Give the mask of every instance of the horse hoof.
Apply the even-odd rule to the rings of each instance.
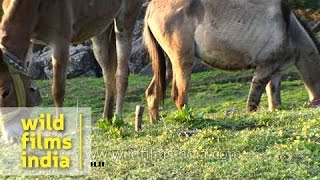
[[[225,113],[225,116],[231,116],[237,113],[239,113],[239,110],[232,108],[228,109]]]
[[[21,124],[17,122],[12,121],[5,125],[2,125],[1,129],[2,133],[1,142],[5,144],[13,144],[19,142],[20,138],[20,137],[22,134],[24,132]]]
[[[16,137],[11,137],[8,142],[10,143],[8,144],[13,144],[18,143],[18,138]]]
[[[316,100],[312,100],[309,104],[310,106],[314,108],[319,107],[320,107],[320,99],[314,99]]]
[[[13,144],[18,143],[18,137],[9,137],[11,138],[3,136],[1,138],[1,142],[4,144],[9,145]]]

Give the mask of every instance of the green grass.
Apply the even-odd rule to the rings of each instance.
[[[192,75],[192,86],[190,92],[189,107],[177,112],[169,97],[165,102],[165,108],[161,113],[164,120],[154,126],[149,123],[146,111],[144,115],[143,128],[141,132],[134,132],[134,111],[137,104],[147,105],[143,94],[151,78],[150,77],[130,76],[129,85],[124,111],[125,125],[119,128],[99,122],[99,128],[93,132],[93,160],[107,162],[107,167],[101,168],[94,168],[90,177],[77,177],[85,179],[174,179],[266,179],[320,179],[320,109],[312,109],[305,107],[305,103],[308,99],[307,93],[300,80],[295,80],[298,76],[294,70],[285,73],[285,80],[282,84],[282,104],[279,111],[271,112],[267,111],[266,95],[263,96],[261,106],[256,113],[248,114],[244,112],[252,72],[234,72],[214,71]],[[87,78],[68,80],[67,93],[65,105],[70,106],[80,105],[93,107],[94,118],[99,118],[103,108],[103,95],[104,89],[102,79]],[[50,94],[48,81],[39,81],[43,99],[42,106],[54,106]]]

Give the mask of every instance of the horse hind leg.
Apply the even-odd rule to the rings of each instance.
[[[161,99],[161,94],[160,94],[156,84],[155,77],[153,77],[153,78],[145,93],[147,100],[148,104],[149,118],[152,124],[153,123],[157,122],[160,118],[159,117],[159,111]],[[166,89],[169,85],[169,84],[173,78],[172,66],[170,61],[168,57],[166,57],[166,74],[165,87]],[[174,83],[174,81],[171,82]]]
[[[251,112],[256,111],[259,105],[261,98],[262,94],[264,91],[268,82],[270,81],[271,77],[271,73],[269,72],[270,70],[266,67],[257,67],[256,71],[256,75],[254,76],[252,81],[251,84],[249,95],[247,103],[247,112]]]
[[[148,105],[148,109],[150,121],[151,123],[155,123],[160,119],[159,116],[160,99],[161,97],[159,90],[157,88],[155,77],[154,75],[153,78],[146,91],[145,94],[147,101]]]
[[[168,57],[166,56],[165,55],[166,59],[166,82],[165,80],[166,84],[166,88],[168,87],[173,78],[172,66],[170,61]]]
[[[115,76],[117,64],[116,49],[116,43],[113,23],[106,31],[99,35],[91,39],[93,43],[93,50],[95,57],[97,60],[99,64],[102,69],[105,86],[105,99],[103,117],[109,119],[109,120],[113,117],[113,113],[114,101],[116,92],[115,91],[116,83]]]
[[[146,96],[148,104],[148,108],[151,122],[156,122],[159,118],[159,110],[161,98],[164,98],[165,89],[169,81],[159,83],[160,79],[165,79],[170,80],[172,77],[172,98],[175,103],[176,107],[181,110],[188,102],[188,94],[189,85],[193,64],[194,55],[192,45],[192,43],[187,43],[191,41],[187,41],[184,43],[177,43],[180,45],[173,48],[169,48],[169,42],[173,42],[168,39],[163,43],[167,50],[166,53],[171,62],[165,62],[162,46],[160,49],[160,45],[156,43],[154,37],[153,40],[147,40],[148,47],[149,51],[153,64],[154,72],[154,76],[151,83],[146,91]],[[148,29],[144,35],[146,39],[151,39],[151,33]],[[188,48],[189,44],[192,47]],[[167,69],[167,71],[164,70]]]
[[[281,75],[280,73],[276,73],[271,76],[271,80],[269,82],[266,87],[266,92],[268,97],[268,101],[269,111],[272,111],[276,109],[281,103],[281,97],[280,93],[281,85]]]
[[[320,104],[320,57],[317,53],[307,58],[303,57],[304,58],[299,58],[295,65],[297,68],[304,82],[304,84],[307,90],[309,95],[310,105],[313,106],[319,106]]]
[[[171,56],[173,58],[170,58],[172,63],[173,76],[172,85],[171,97],[172,99],[175,103],[176,107],[180,110],[186,105],[188,104],[188,94],[190,83],[191,76],[193,65],[193,61],[194,57],[192,52],[195,52],[193,51],[188,51],[191,53],[187,53],[183,55]]]

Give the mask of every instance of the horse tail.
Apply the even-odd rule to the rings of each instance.
[[[308,34],[310,38],[311,38],[313,42],[316,46],[318,51],[319,54],[320,52],[320,43],[317,37],[316,36],[316,35],[311,29],[307,22],[302,20],[302,18],[298,16],[294,13],[294,14],[296,17],[298,21],[303,27]]]
[[[292,21],[290,20],[297,21],[296,23],[301,25],[311,39],[315,45],[319,53],[320,53],[320,43],[316,36],[316,35],[312,30],[307,23],[308,22],[303,21],[301,17],[296,14],[290,7],[288,1],[289,0],[282,0],[281,3],[281,8],[283,13],[284,19],[287,24],[287,28],[291,26]]]
[[[156,83],[156,89],[160,92],[163,103],[165,98],[166,84],[166,66],[165,55],[163,50],[160,45],[155,38],[152,32],[151,31],[147,21],[150,11],[149,13],[148,7],[144,22],[144,26],[143,37],[145,45],[149,54],[151,60],[155,83]]]

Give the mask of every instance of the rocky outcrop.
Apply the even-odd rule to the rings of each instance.
[[[70,56],[70,60],[67,72],[67,78],[83,77],[90,76],[100,77],[102,75],[100,67],[94,57],[91,47],[80,44],[81,45],[75,46],[70,46],[69,51]],[[52,50],[42,50],[44,51],[39,51],[34,54],[33,58],[33,62],[29,70],[31,74],[33,79],[52,79],[52,60],[51,58],[52,54]]]

